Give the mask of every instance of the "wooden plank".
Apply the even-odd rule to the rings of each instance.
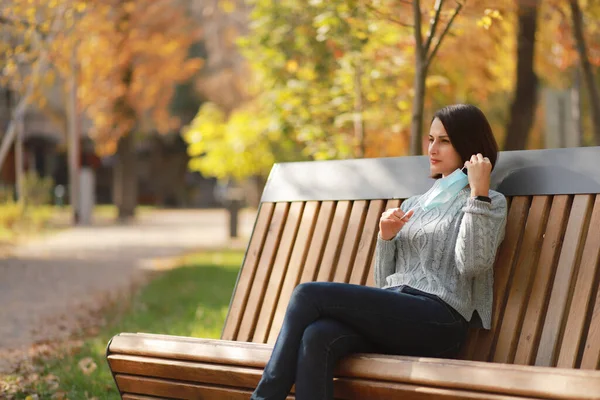
[[[453,389],[449,389],[389,382],[376,382],[368,380],[339,378],[335,383],[334,389],[336,398],[345,399],[379,399],[384,400],[391,399],[414,400],[429,400],[433,399],[452,400],[512,400],[535,399],[531,397],[513,396],[495,394]]]
[[[203,384],[251,388],[257,385],[262,375],[262,368],[254,368],[219,364],[148,357],[120,355],[111,355],[108,359],[111,369],[115,373],[140,376],[170,380],[175,380]]]
[[[351,273],[349,283],[360,285],[364,285],[368,271],[369,262],[373,255],[379,222],[385,203],[383,200],[372,200],[369,204],[366,218],[358,245],[357,251]]]
[[[336,377],[356,378],[473,391],[497,393],[516,396],[529,396],[545,398],[592,399],[600,392],[600,371],[538,367],[458,360],[395,356],[371,354],[357,354],[345,358],[336,368]],[[122,355],[137,355],[141,352],[155,358],[171,359],[179,361],[193,361],[228,366],[264,368],[272,350],[272,346],[264,344],[198,339],[191,341],[171,341],[161,338],[151,342],[147,335],[136,341],[132,336],[117,337],[113,340],[115,347]]]
[[[318,269],[316,281],[331,281],[334,274],[341,247],[342,240],[346,231],[350,214],[351,202],[345,201],[339,201],[336,205],[334,216],[331,225],[327,241],[321,263]]]
[[[492,322],[490,330],[481,330],[478,335],[474,353],[473,354],[473,360],[482,361],[488,361],[491,355],[498,328],[503,317],[506,303],[506,296],[508,292],[509,282],[514,264],[520,249],[521,240],[530,203],[530,199],[525,196],[520,196],[512,199],[510,208],[508,212],[505,238],[499,248],[494,269],[494,298],[492,314]]]
[[[251,342],[265,343],[267,339],[268,334],[275,309],[283,283],[285,277],[288,270],[289,262],[301,219],[304,207],[304,203],[300,202],[290,204],[283,233],[278,246],[275,261],[271,269],[271,273],[268,278],[267,287],[263,297],[255,330]]]
[[[269,230],[257,268],[255,278],[252,284],[245,311],[242,316],[242,320],[236,340],[243,341],[250,341],[256,324],[257,314],[262,302],[277,250],[289,207],[289,203],[278,203],[275,207],[269,228]]]
[[[568,215],[571,203],[568,195],[554,196],[547,225],[541,252],[523,324],[515,357],[513,361],[516,364],[530,365],[534,362],[543,324],[553,280],[565,232]]]
[[[546,196],[536,196],[532,201],[526,224],[521,246],[528,251],[521,251],[514,269],[512,281],[505,309],[504,316],[500,324],[497,343],[493,355],[493,362],[511,363],[515,353],[519,334],[526,308],[526,302],[530,294],[532,277],[536,269],[539,255],[550,207],[550,198]]]
[[[226,340],[232,340],[236,338],[245,308],[249,296],[256,272],[258,262],[260,258],[270,222],[275,207],[273,203],[262,203],[259,210],[251,238],[239,276],[221,337]]]
[[[375,287],[374,274],[375,251],[371,257],[369,271],[367,275],[366,285],[371,287]],[[400,207],[402,201],[398,199],[392,199],[388,200],[386,206],[384,207],[384,211],[394,208]],[[374,231],[375,241],[379,232],[379,228],[378,224],[375,233]]]
[[[274,343],[281,328],[289,300],[302,275],[310,243],[312,242],[313,232],[317,218],[317,214],[319,207],[319,202],[307,202],[305,207],[293,250],[285,276],[283,285],[272,320],[269,322],[268,343]]]
[[[559,358],[557,364],[558,367],[570,368],[576,367],[578,354],[579,355],[582,342],[585,343],[586,328],[585,325],[589,320],[588,316],[592,316],[590,306],[593,300],[593,296],[598,284],[596,277],[598,272],[598,267],[600,259],[600,196],[597,196],[592,214],[576,281],[574,292],[569,311],[567,315],[566,329],[564,334],[559,353]]]
[[[359,378],[387,383],[391,382],[463,390],[474,392],[495,393],[505,395],[531,397],[549,399],[597,399],[600,392],[600,371],[587,371],[572,369],[537,367],[483,362],[377,355],[358,354],[344,359],[335,371],[337,377]]]
[[[334,282],[341,282],[346,283],[348,282],[356,254],[358,245],[360,232],[362,231],[368,207],[368,203],[362,200],[353,202],[350,218],[348,222],[339,259],[335,269]]]
[[[580,368],[585,369],[600,369],[600,290],[596,289],[597,290],[595,302],[592,313],[592,316],[583,352],[583,355]],[[598,280],[596,280],[596,288],[598,288]]]
[[[109,357],[119,355],[138,356],[169,359],[183,361],[193,361],[211,363],[225,363],[238,366],[263,368],[269,360],[273,346],[260,343],[245,342],[195,338],[183,339],[177,338],[172,339],[165,335],[146,335],[119,335],[114,337],[111,342],[109,352]]]
[[[213,400],[218,399],[247,400],[253,392],[249,389],[245,389],[195,384],[151,378],[147,378],[127,375],[117,374],[115,379],[124,392],[135,394],[148,394],[168,397],[175,399],[186,399]],[[294,396],[288,396],[287,399],[294,399]]]
[[[578,258],[580,257],[582,244],[589,220],[589,215],[592,203],[591,195],[577,195],[574,199],[566,231],[565,238],[553,284],[551,295],[538,350],[536,357],[535,365],[548,366],[554,366],[562,338],[566,313],[568,309],[575,275],[578,268]]]
[[[329,201],[321,203],[313,236],[310,244],[308,253],[300,281],[300,283],[307,282],[311,282],[317,279],[317,275],[324,255],[325,245],[329,236],[335,209],[336,207],[336,203]]]
[[[125,394],[122,396],[122,400],[168,400],[168,398],[162,397],[149,396],[141,395]]]

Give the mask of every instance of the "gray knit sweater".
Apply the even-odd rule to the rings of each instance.
[[[378,287],[384,288],[405,285],[436,295],[459,312],[467,321],[471,320],[474,310],[478,312],[483,328],[490,329],[493,298],[493,267],[497,249],[504,237],[507,209],[506,198],[500,193],[490,190],[491,204],[470,197],[470,190],[468,186],[457,195],[454,200],[426,212],[417,206],[413,216],[392,240],[383,240],[378,235],[374,273],[375,282]],[[405,212],[416,206],[419,196],[414,196],[403,202],[400,208]]]

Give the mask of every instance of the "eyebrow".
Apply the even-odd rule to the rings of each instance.
[[[442,135],[438,136],[438,138],[449,138],[449,136],[447,135]],[[433,137],[433,135],[429,135],[429,137]]]

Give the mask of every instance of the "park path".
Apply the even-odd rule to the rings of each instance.
[[[50,342],[66,338],[78,330],[85,319],[95,315],[95,311],[110,297],[127,290],[148,275],[148,271],[169,267],[178,255],[204,248],[245,247],[253,226],[255,211],[243,211],[240,215],[239,239],[231,241],[228,237],[227,214],[222,210],[157,210],[144,212],[135,222],[127,225],[101,224],[95,226],[71,228],[49,236],[36,239],[12,249],[11,254],[0,256],[0,374],[9,372],[20,362],[26,359],[29,349],[36,344]]]

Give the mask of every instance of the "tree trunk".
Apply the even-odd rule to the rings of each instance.
[[[574,81],[571,90],[571,115],[575,131],[570,134],[576,135],[578,146],[582,146],[584,143],[584,134],[582,114],[582,104],[583,106],[582,98],[581,73],[579,68],[574,68]]]
[[[134,217],[137,204],[137,183],[137,163],[135,149],[135,138],[133,133],[129,133],[119,139],[116,155],[117,159],[114,167],[113,184],[113,201],[118,209],[118,220],[123,221]]]
[[[422,152],[422,129],[425,89],[425,81],[427,73],[426,68],[427,51],[424,47],[421,30],[421,12],[419,0],[413,0],[414,35],[415,39],[415,69],[413,106],[411,122],[410,155],[420,155]],[[431,37],[436,32],[430,32]]]
[[[582,13],[577,0],[570,0],[570,4],[572,13],[573,32],[585,81],[590,98],[590,103],[594,129],[594,134],[596,145],[600,145],[600,95],[598,87],[595,82],[594,74],[588,57],[585,40],[583,32],[583,20]]]
[[[411,132],[410,155],[421,155],[423,146],[422,142],[423,128],[423,114],[425,99],[425,82],[427,73],[419,61],[416,68],[414,85],[415,95],[413,102],[413,107],[411,123]]]
[[[361,78],[362,76],[362,69],[359,61],[358,60],[355,67],[354,82],[355,95],[354,110],[354,129],[355,135],[358,145],[358,151],[355,153],[358,159],[365,157],[366,149],[366,143],[363,114],[363,98]]]
[[[511,105],[504,146],[504,150],[519,150],[524,149],[527,143],[529,133],[533,124],[537,101],[537,92],[538,80],[533,68],[535,45],[535,40],[537,13],[538,1],[524,2],[518,0],[518,25],[517,74],[515,96]]]

